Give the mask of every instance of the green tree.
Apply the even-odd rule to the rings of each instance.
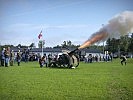
[[[18,44],[19,45],[15,47],[20,48],[21,48],[21,44]]]
[[[67,41],[67,46],[70,47],[72,46],[72,42],[70,41],[71,40]]]
[[[40,40],[38,44],[39,49],[40,48],[44,48],[45,41],[44,40]]]
[[[105,46],[106,49],[104,50],[108,50],[110,52],[114,53],[118,51],[118,46],[120,42],[119,41],[121,40],[113,38],[111,39],[109,38],[106,42],[106,48]]]
[[[128,35],[124,35],[126,36],[121,36],[120,41],[120,50],[124,52],[127,52],[128,50],[130,38],[129,39]]]
[[[35,48],[35,43],[31,43],[29,47],[31,48]]]
[[[132,33],[130,38],[129,43],[128,51],[133,53],[133,33]]]
[[[64,40],[62,45],[61,43],[62,47],[67,47],[67,42],[65,41]]]

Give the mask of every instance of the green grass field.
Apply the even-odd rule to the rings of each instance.
[[[85,63],[81,62],[78,68],[74,69],[52,68],[40,68],[37,62],[21,63],[21,66],[17,66],[17,64],[14,65],[16,66],[6,68],[4,67],[0,67],[0,100],[133,100],[133,59],[128,59],[128,62],[126,66],[121,66],[120,63],[120,59],[118,59],[111,62],[103,62],[88,64],[90,63]]]

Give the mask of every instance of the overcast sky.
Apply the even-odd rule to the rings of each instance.
[[[75,44],[81,44],[88,39],[91,35],[102,27],[102,24],[107,24],[110,19],[114,16],[122,12],[127,11],[133,11],[133,0],[0,0],[0,44],[11,44],[16,45],[20,44],[29,46],[33,41],[37,46],[38,40],[39,42],[38,36],[41,30],[42,30],[43,35],[43,39],[46,41],[45,46],[49,47],[53,47],[54,46],[59,45],[65,41],[70,40]]]

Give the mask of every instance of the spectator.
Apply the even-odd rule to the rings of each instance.
[[[16,58],[18,65],[19,67],[20,65],[21,59],[20,50],[17,54]]]
[[[9,50],[11,49],[7,48],[4,53],[5,57],[5,67],[8,67],[9,61],[10,57],[9,59],[10,55],[10,51]]]
[[[10,66],[13,66],[14,64],[14,51],[12,49],[10,56]]]
[[[95,56],[95,61],[98,62],[98,55]]]
[[[1,66],[4,66],[5,60],[5,49],[4,47],[1,53]]]

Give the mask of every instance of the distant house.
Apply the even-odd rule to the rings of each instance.
[[[103,55],[102,51],[98,50],[100,49],[88,48],[83,49],[81,52],[84,52],[85,54],[85,56],[89,56],[91,54],[93,56],[97,56],[95,55],[103,57]]]
[[[59,48],[43,48],[43,54],[47,54],[45,55],[52,54],[57,54],[62,52],[63,51]],[[40,54],[40,56],[42,52],[42,48],[35,48],[31,49],[28,49],[29,53],[31,53]],[[14,51],[14,53],[17,53],[20,49],[20,52],[22,52],[26,49],[22,48],[12,48],[10,49]]]
[[[93,56],[98,55],[102,55],[102,52],[101,51],[97,49],[93,49],[89,48],[90,49],[87,48],[85,49],[79,50],[81,51],[81,55],[84,56],[88,56],[90,54],[95,55]],[[57,54],[62,53],[62,48],[43,48],[43,54],[47,54],[45,55],[52,54]],[[32,48],[34,49],[29,49],[30,54],[31,53],[40,54],[41,56],[42,50],[41,48]],[[11,48],[11,50],[13,50],[16,54],[20,49],[20,52],[23,52],[25,50],[22,48]],[[70,51],[74,50],[76,48],[69,48]]]
[[[61,48],[43,48],[43,53],[47,55],[50,54],[57,54],[62,52]],[[30,50],[30,52],[40,54],[42,53],[42,48],[34,48]]]

